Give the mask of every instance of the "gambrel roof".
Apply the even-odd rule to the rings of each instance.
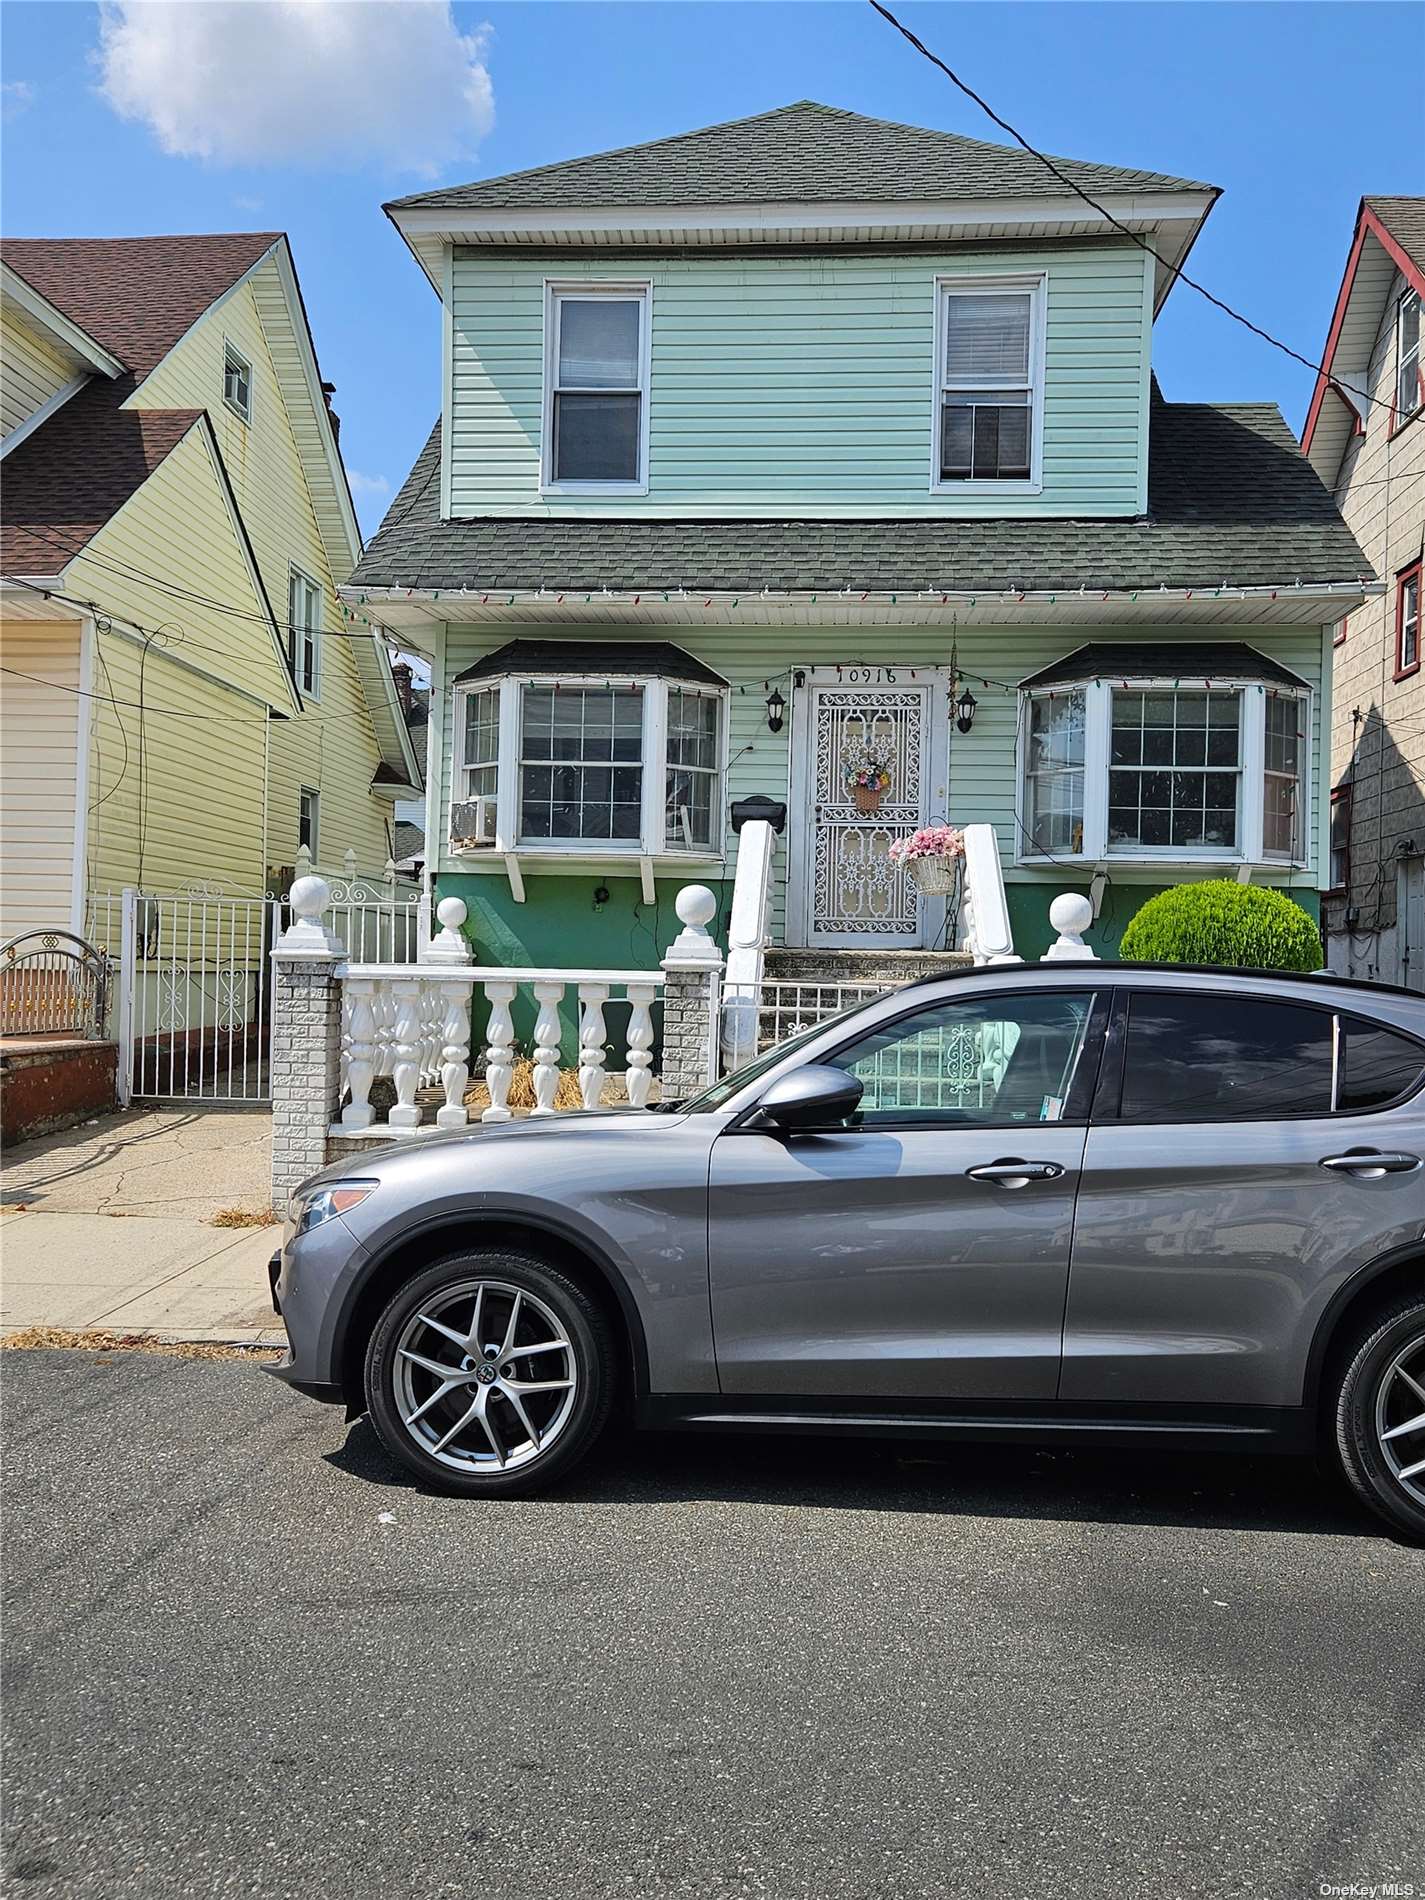
[[[903,201],[1073,196],[1041,161],[1020,149],[862,115],[808,100],[765,113],[638,145],[400,198],[386,209],[635,206],[787,202]],[[1055,158],[1058,168],[1089,193],[1215,190],[1199,182],[1140,169]]]

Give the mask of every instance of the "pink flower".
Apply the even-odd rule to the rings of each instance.
[[[937,857],[955,859],[964,855],[963,831],[947,824],[918,828],[911,836],[892,841],[888,855],[899,864],[918,859]]]

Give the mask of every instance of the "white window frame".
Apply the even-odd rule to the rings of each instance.
[[[940,496],[1003,496],[1030,495],[1042,492],[1046,334],[1047,272],[1013,276],[936,276],[934,291],[934,357],[931,382],[931,493]],[[1028,387],[1031,399],[1030,472],[1028,480],[979,477],[941,478],[943,401],[946,390],[993,387]],[[953,297],[997,293],[1030,294],[1029,380],[1024,385],[1001,382],[995,385],[945,377],[949,301]]]
[[[452,804],[459,801],[473,762],[466,757],[466,703],[471,695],[495,689],[499,694],[500,733],[497,769],[495,856],[514,855],[521,859],[614,860],[655,859],[705,863],[723,859],[726,835],[726,801],[730,716],[730,689],[670,677],[600,673],[581,675],[526,674],[495,676],[459,685],[452,690]],[[520,811],[523,757],[523,696],[528,687],[543,689],[554,686],[571,691],[583,688],[638,687],[642,694],[640,832],[636,839],[548,839],[523,837]],[[696,693],[719,701],[713,841],[688,847],[668,843],[666,836],[667,745],[667,697],[670,690]],[[447,849],[454,830],[448,813]],[[461,853],[462,865],[470,863],[469,855]]]
[[[540,493],[552,496],[614,496],[647,495],[648,489],[651,389],[652,282],[646,279],[614,282],[544,279],[544,367],[542,411]],[[637,301],[640,305],[639,384],[640,409],[637,477],[633,480],[598,480],[556,481],[554,469],[554,403],[558,379],[560,311],[565,300]],[[634,392],[600,390],[601,394]]]
[[[302,785],[299,789],[298,840],[300,849],[302,816],[310,801],[309,829],[311,837],[307,847],[310,859],[313,864],[319,861],[320,849],[320,789]]]
[[[305,570],[292,563],[289,567],[289,585],[287,627],[287,652],[297,690],[302,697],[316,701],[321,697],[325,595],[322,585]],[[315,623],[298,622],[294,613],[294,592],[299,586],[308,592],[315,604]],[[311,686],[306,685],[306,656],[309,649],[311,654]]]
[[[1425,300],[1412,285],[1402,293],[1397,302],[1395,330],[1396,350],[1395,425],[1399,426],[1415,415],[1422,405],[1422,364],[1420,334],[1420,323],[1425,320]],[[1417,324],[1417,342],[1413,352],[1414,384],[1414,400],[1408,409],[1400,407],[1400,390],[1406,378],[1407,362],[1403,338],[1405,309],[1412,300],[1419,314]]]
[[[1237,677],[1212,680],[1213,691],[1236,692],[1241,700],[1238,843],[1237,848],[1172,847],[1126,850],[1108,847],[1108,821],[1113,691],[1156,692],[1193,691],[1190,678],[1153,676],[1115,679],[1067,678],[1045,687],[1020,690],[1015,773],[1016,865],[1042,867],[1060,863],[1118,865],[1250,865],[1277,870],[1310,868],[1314,840],[1309,818],[1312,808],[1313,690]],[[1084,791],[1082,849],[1078,852],[1035,850],[1030,843],[1027,763],[1030,703],[1034,698],[1065,694],[1081,690],[1085,697]],[[1264,848],[1266,702],[1272,694],[1300,700],[1303,731],[1297,856],[1267,855]]]
[[[253,377],[252,364],[243,352],[224,337],[223,353],[222,394],[224,405],[245,424],[251,424],[253,403]],[[228,394],[228,372],[230,364],[235,364],[241,369],[245,378],[247,397],[245,406],[235,400]]]
[[[701,856],[720,854],[725,822],[722,791],[726,773],[728,692],[699,682],[666,679],[661,681],[663,706],[664,742],[662,769],[664,815],[662,852],[672,855]],[[669,773],[673,768],[668,760],[666,738],[669,698],[674,692],[686,697],[713,701],[718,707],[714,763],[710,768],[680,766],[676,768],[712,778],[711,815],[711,836],[707,842],[670,843],[667,836],[667,790]]]

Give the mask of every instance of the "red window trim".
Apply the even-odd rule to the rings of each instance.
[[[1351,873],[1351,830],[1352,784],[1348,782],[1333,788],[1330,797],[1333,820],[1336,806],[1343,805],[1346,811],[1346,842],[1341,854],[1344,861],[1344,878],[1342,882],[1331,885],[1323,892],[1323,896],[1334,897],[1349,896]],[[1335,853],[1328,830],[1327,877],[1331,875],[1331,861]]]
[[[1394,679],[1398,681],[1411,677],[1421,668],[1421,636],[1420,619],[1421,593],[1425,591],[1421,584],[1425,561],[1418,557],[1414,562],[1397,573],[1395,648],[1395,666]],[[1406,585],[1413,577],[1417,584],[1416,609],[1416,657],[1410,665],[1402,666],[1402,643],[1404,623],[1404,602]]]
[[[1333,634],[1333,646],[1338,647],[1344,644],[1346,640],[1349,622],[1349,614],[1340,621],[1338,630]]]

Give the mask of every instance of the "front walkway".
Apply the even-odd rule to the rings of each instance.
[[[278,1240],[277,1227],[227,1224],[254,1217],[266,1222],[271,1121],[267,1110],[236,1110],[198,1106],[111,1113],[81,1127],[19,1146],[7,1154],[0,1191],[0,1256],[3,1260],[0,1330],[7,1334],[32,1327],[105,1330],[193,1340],[280,1344],[283,1337],[268,1295],[266,1262]]]

